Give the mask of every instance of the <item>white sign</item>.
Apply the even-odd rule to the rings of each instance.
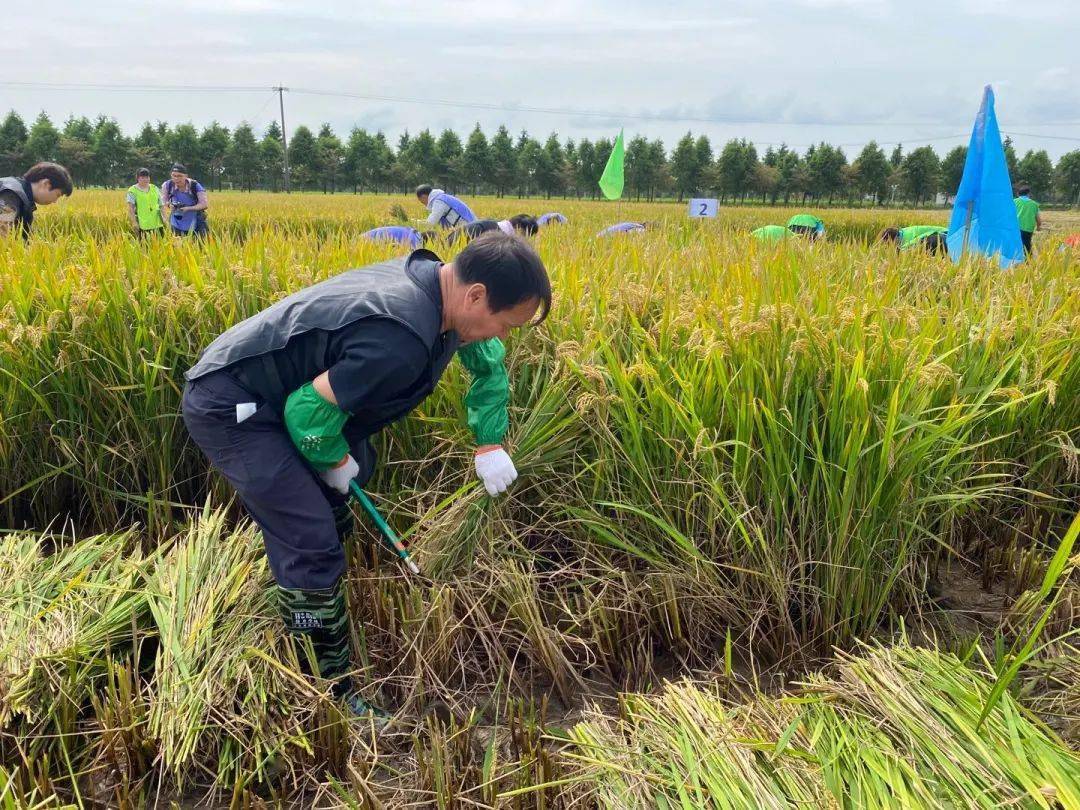
[[[716,217],[718,210],[718,199],[695,198],[689,201],[689,216],[693,218],[710,217]]]

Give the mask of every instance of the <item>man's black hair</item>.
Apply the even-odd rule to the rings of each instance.
[[[1029,183],[1025,182],[1020,182],[1017,187],[1017,192],[1018,196],[1026,196],[1030,194],[1031,189]]]
[[[184,174],[188,174],[186,167],[184,164],[178,162],[174,162],[171,167],[170,171]]]
[[[32,184],[42,180],[48,180],[52,189],[62,191],[63,196],[70,196],[73,191],[73,182],[69,171],[61,165],[51,162],[39,162],[31,167],[23,176],[24,181]]]
[[[900,233],[899,228],[891,227],[883,230],[880,235],[879,241],[884,242],[900,242]]]
[[[549,277],[542,261],[533,247],[524,239],[494,231],[476,239],[466,246],[453,262],[457,278],[466,284],[481,283],[486,287],[488,304],[493,312],[504,311],[529,300],[539,300],[540,305],[535,323],[541,323],[547,316],[551,308],[552,292]]]
[[[421,184],[416,187],[415,194],[419,200],[420,196],[428,195],[432,192],[433,188],[430,184]]]
[[[150,171],[146,168],[139,168],[136,173],[136,177],[150,177]]]
[[[486,233],[499,230],[498,223],[494,220],[484,219],[461,225],[451,230],[447,235],[447,240],[452,243],[462,237],[468,242]]]
[[[515,230],[530,236],[534,235],[539,231],[539,226],[536,218],[526,214],[519,214],[510,218],[509,221]]]
[[[923,241],[923,246],[927,252],[933,255],[942,254],[948,256],[948,248],[946,235],[939,232],[928,235]]]

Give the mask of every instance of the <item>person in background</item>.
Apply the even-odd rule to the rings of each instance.
[[[483,234],[498,230],[508,235],[520,234],[526,236],[535,235],[539,229],[537,222],[533,217],[525,214],[518,214],[506,220],[477,220],[469,224],[460,226],[452,230],[448,236],[448,240],[453,241],[460,238],[470,241]]]
[[[1026,256],[1032,256],[1032,238],[1034,232],[1042,227],[1042,221],[1038,203],[1030,198],[1030,185],[1022,181],[1017,188],[1018,196],[1014,199],[1014,203],[1023,246]]]
[[[880,242],[891,242],[895,244],[898,250],[906,250],[916,247],[920,247],[933,254],[941,252],[947,254],[946,236],[949,230],[943,226],[918,225],[901,228],[888,228],[882,231],[880,238]]]
[[[787,224],[787,228],[794,234],[807,236],[813,241],[825,238],[825,227],[823,221],[817,217],[809,214],[798,214],[791,217]]]
[[[168,222],[173,233],[182,236],[196,236],[203,237],[208,234],[208,228],[206,212],[209,206],[206,189],[197,181],[188,177],[186,166],[180,163],[174,163],[171,168],[170,179],[164,182],[161,189],[162,202],[172,210]]]
[[[61,196],[70,196],[73,192],[73,182],[67,169],[59,164],[48,162],[41,162],[36,164],[20,177],[0,177],[0,237],[14,231],[20,233],[24,240],[28,240],[32,229],[35,209],[39,206],[50,205],[58,201]]]
[[[537,218],[538,225],[542,227],[551,224],[565,224],[569,221],[566,216],[557,212],[550,212],[544,214]]]
[[[477,218],[468,205],[458,198],[440,189],[436,189],[428,184],[422,184],[415,189],[416,197],[430,212],[427,218],[423,221],[432,226],[437,225],[445,229],[449,229],[475,222]]]
[[[160,189],[152,184],[149,169],[139,168],[136,175],[136,183],[129,188],[126,195],[126,202],[130,224],[135,234],[141,239],[151,235],[163,235],[165,215]]]
[[[436,237],[437,233],[430,231],[422,232],[408,226],[394,225],[396,226],[385,226],[372,229],[361,234],[361,238],[373,241],[389,241],[398,242],[415,249],[419,248]]]
[[[628,221],[615,224],[604,229],[597,233],[597,237],[605,237],[621,233],[636,233],[645,231],[649,227],[649,223],[641,222],[632,222]]]

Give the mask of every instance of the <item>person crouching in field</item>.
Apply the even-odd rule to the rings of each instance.
[[[0,237],[12,232],[19,232],[24,239],[29,239],[33,224],[35,210],[39,206],[50,205],[58,201],[61,196],[70,196],[73,192],[73,182],[67,169],[59,164],[48,162],[41,162],[34,165],[21,177],[0,177]]]
[[[614,224],[603,229],[595,235],[598,237],[605,237],[623,233],[636,233],[643,232],[649,227],[650,223],[642,222],[632,222],[628,221]]]
[[[491,497],[503,493],[518,474],[502,443],[508,428],[509,386],[501,340],[513,329],[545,320],[553,298],[547,271],[531,244],[520,238],[494,232],[467,245],[450,264],[425,248],[383,263],[345,272],[293,294],[228,330],[212,342],[186,374],[181,413],[192,438],[236,490],[244,506],[261,529],[284,626],[293,637],[311,642],[319,673],[352,713],[382,725],[388,715],[365,700],[350,673],[349,626],[344,589],[346,559],[343,543],[352,530],[352,513],[346,501],[352,480],[362,487],[371,477],[377,459],[370,438],[417,407],[431,394],[455,353],[473,378],[465,399],[467,419],[477,442],[473,466]]]
[[[363,233],[360,238],[372,241],[386,241],[397,242],[415,249],[420,247],[437,237],[437,233],[430,231],[422,232],[408,226],[397,225],[395,226],[385,226],[372,229]]]
[[[478,219],[468,205],[458,198],[440,189],[436,189],[428,184],[422,184],[416,188],[415,194],[418,200],[428,209],[430,213],[424,222],[431,226],[437,225],[447,230],[474,222]]]
[[[165,214],[160,189],[152,184],[149,169],[139,168],[136,175],[136,183],[129,188],[126,195],[126,202],[130,223],[135,234],[140,239],[155,235],[163,235],[165,226],[164,222]]]
[[[889,243],[894,243],[898,250],[906,250],[916,248],[921,248],[932,254],[948,253],[946,240],[948,231],[947,227],[939,226],[920,225],[922,226],[907,226],[903,228],[887,228],[882,231],[878,241]]]
[[[565,224],[568,222],[568,218],[563,214],[556,212],[548,212],[537,218],[537,222],[540,227],[543,227],[552,224]]]
[[[204,186],[188,176],[186,167],[180,163],[174,163],[171,168],[170,179],[164,182],[161,189],[162,200],[171,210],[169,222],[172,233],[181,236],[205,237],[208,233],[208,228],[206,211],[209,206],[208,195]]]
[[[787,224],[787,228],[794,234],[807,237],[812,241],[816,241],[825,238],[826,234],[825,226],[822,220],[814,215],[806,214],[798,214],[791,217]]]
[[[505,220],[480,220],[455,228],[447,236],[448,241],[452,242],[458,239],[464,239],[469,242],[485,233],[499,231],[508,235],[520,234],[526,236],[533,236],[538,232],[539,226],[535,218],[525,214],[519,214]]]

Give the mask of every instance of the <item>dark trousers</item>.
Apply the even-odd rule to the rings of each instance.
[[[262,531],[267,558],[277,584],[288,589],[313,590],[331,588],[345,571],[345,554],[335,526],[333,507],[345,503],[345,497],[327,488],[299,454],[275,409],[248,393],[228,372],[217,372],[186,384],[182,401],[182,414],[190,435],[214,465],[235,488],[244,507]],[[374,470],[375,454],[368,437],[351,442],[351,452],[360,466],[359,483],[365,484]],[[252,415],[238,423],[236,405],[253,402],[258,408]]]
[[[1033,232],[1021,230],[1020,233],[1023,246],[1026,255],[1031,257],[1032,251],[1032,242]]]

